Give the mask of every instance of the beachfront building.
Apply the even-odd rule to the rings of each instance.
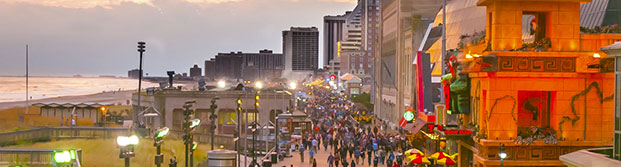
[[[450,94],[443,112],[435,117],[458,115],[457,128],[457,133],[472,133],[472,137],[455,138],[460,166],[500,166],[502,161],[504,166],[565,166],[558,157],[584,148],[609,147],[613,145],[614,119],[614,96],[615,88],[613,59],[599,49],[621,40],[621,34],[605,34],[598,31],[580,27],[580,4],[591,0],[534,0],[527,2],[512,0],[478,0],[477,5],[486,7],[485,16],[486,20],[485,35],[465,35],[460,38],[458,50],[444,54],[443,64],[451,64],[454,72],[448,71],[443,79],[448,82],[446,89]],[[501,161],[498,152],[505,152],[508,156]],[[442,138],[448,128],[444,128],[444,132],[437,133]],[[445,121],[446,125],[451,126],[450,121]],[[442,130],[437,127],[434,131]]]
[[[72,119],[75,119],[75,125],[97,125],[98,123],[105,122],[106,112],[108,112],[108,106],[112,106],[112,104],[88,103],[50,103],[36,103],[31,105],[40,108],[40,116],[49,118],[50,119],[55,119],[63,125],[72,125]]]
[[[269,121],[274,122],[273,118],[278,114],[283,113],[289,107],[292,96],[289,92],[281,90],[267,89],[258,91],[250,87],[245,87],[245,91],[226,87],[228,88],[219,88],[203,91],[188,91],[177,89],[151,89],[141,97],[141,110],[140,115],[137,121],[143,122],[146,128],[152,129],[162,127],[168,127],[175,131],[182,131],[182,125],[184,120],[183,109],[184,103],[190,101],[196,101],[192,108],[195,110],[195,117],[201,120],[201,124],[197,131],[197,134],[205,134],[209,132],[209,117],[211,102],[216,96],[220,99],[215,103],[218,107],[216,113],[218,116],[216,134],[220,134],[231,135],[235,128],[237,104],[236,102],[237,98],[241,98],[243,111],[241,118],[242,125],[246,125],[253,121],[255,115],[258,115],[258,122],[262,125],[268,124]],[[259,93],[260,99],[260,106],[255,110],[255,94]],[[134,111],[137,111],[137,94],[134,94],[132,100]]]

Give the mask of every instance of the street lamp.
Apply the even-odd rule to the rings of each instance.
[[[507,154],[504,150],[504,144],[501,144],[500,148],[500,152],[499,150],[498,155],[500,159],[501,164],[499,165],[502,167],[503,165],[503,161],[506,157],[507,159]]]
[[[256,82],[255,83],[255,87],[259,89],[262,89],[263,85],[262,82],[258,81]]]
[[[129,167],[130,162],[129,159],[130,158],[135,156],[134,150],[134,146],[136,146],[139,142],[139,140],[137,136],[135,135],[131,135],[133,136],[118,136],[117,139],[117,143],[120,148],[120,153],[119,157],[125,159],[125,167]]]
[[[164,127],[157,130],[154,137],[154,145],[156,148],[155,163],[157,167],[160,167],[163,162],[164,158],[164,156],[165,155],[161,154],[161,145],[163,142],[163,138],[167,136],[169,133],[169,129],[168,127]]]
[[[219,88],[223,88],[226,87],[226,82],[222,80],[218,81],[217,85]]]
[[[297,83],[295,82],[290,82],[289,85],[289,89],[294,90],[297,88]]]
[[[218,106],[216,105],[216,101],[220,98],[217,96],[211,100],[210,113],[209,120],[210,118],[210,122],[211,140],[211,150],[215,149],[214,148],[214,139],[216,126],[215,121],[217,119],[216,110]]]

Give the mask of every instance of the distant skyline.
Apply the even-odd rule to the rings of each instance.
[[[25,72],[25,45],[28,44],[30,49],[30,76],[68,76],[77,75],[92,76],[107,75],[126,76],[128,70],[138,68],[137,41],[146,41],[147,47],[144,55],[143,70],[151,76],[165,76],[168,69],[180,73],[187,72],[195,63],[202,68],[204,60],[211,58],[218,53],[225,53],[233,51],[256,52],[262,49],[270,49],[277,53],[282,53],[282,31],[294,27],[305,27],[316,26],[321,32],[323,25],[323,16],[342,14],[346,11],[353,9],[357,0],[0,0],[0,24],[0,65],[0,76],[23,76]],[[322,53],[322,35],[320,34],[320,53]],[[319,54],[319,62],[323,62],[323,55]]]

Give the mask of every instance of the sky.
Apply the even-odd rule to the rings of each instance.
[[[92,76],[106,75],[127,76],[127,70],[138,68],[139,56],[137,49],[137,41],[146,41],[146,51],[143,56],[143,70],[150,76],[166,76],[166,71],[173,70],[179,73],[188,72],[190,67],[197,63],[202,69],[205,60],[212,58],[218,53],[227,53],[232,51],[257,52],[262,49],[270,49],[277,53],[282,53],[282,31],[292,26],[300,27],[315,26],[320,30],[320,42],[319,61],[322,62],[322,45],[323,15],[337,15],[353,9],[357,0],[0,0],[0,76],[23,76],[25,72],[25,46],[29,45],[29,72],[31,76],[71,76],[75,75]]]

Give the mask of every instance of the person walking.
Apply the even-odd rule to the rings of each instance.
[[[340,159],[341,159],[339,154],[335,154],[334,159],[335,164],[334,162],[335,166],[335,167],[339,167],[339,165]]]
[[[309,149],[309,157],[310,155],[309,160],[310,160],[314,159],[315,151],[313,149]],[[313,163],[313,161],[310,161],[310,163]]]
[[[356,149],[354,151],[354,158],[357,163],[359,162],[360,154],[360,150],[357,146]]]
[[[312,148],[310,149],[318,150],[318,140],[314,138],[311,140]]]
[[[300,156],[301,162],[304,162],[304,154],[305,148],[304,144],[300,144],[299,147]]]
[[[350,166],[351,167],[356,167],[356,162],[353,161],[355,160],[352,160]]]
[[[312,159],[312,167],[317,167],[316,159]]]
[[[342,161],[342,166],[344,167],[348,167],[349,163],[345,160]]]
[[[332,153],[330,153],[330,155],[328,157],[327,161],[329,166],[327,167],[333,167],[334,159],[334,157]]]

